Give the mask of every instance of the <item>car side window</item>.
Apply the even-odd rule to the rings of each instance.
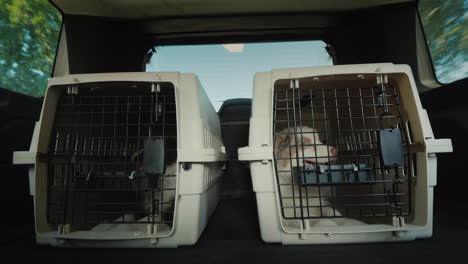
[[[466,78],[468,75],[468,48],[467,44],[468,38],[468,1],[462,0],[452,0],[448,1],[442,0],[420,0],[418,6],[420,16],[429,50],[432,60],[436,77],[439,82],[445,84]]]
[[[0,0],[0,87],[24,94],[38,97],[43,96],[52,71],[62,23],[62,15],[49,1],[37,0],[20,1],[14,0]]]

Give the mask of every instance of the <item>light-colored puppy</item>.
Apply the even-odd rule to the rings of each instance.
[[[317,129],[305,126],[300,127],[285,129],[278,133],[275,140],[275,155],[277,172],[281,197],[281,201],[285,218],[301,218],[301,207],[302,209],[302,217],[306,218],[317,217],[325,217],[342,216],[342,214],[331,205],[328,198],[334,194],[331,186],[301,186],[298,182],[298,178],[294,178],[293,172],[294,167],[303,166],[314,166],[327,163],[332,163],[336,161],[338,152],[336,148],[325,144],[321,141]],[[350,219],[336,219],[330,220],[322,219],[319,224],[334,225],[340,225],[346,222],[356,224],[364,224],[361,222]]]
[[[296,128],[296,133],[294,133],[294,128],[284,129],[277,136],[275,142],[275,155],[283,208],[285,217],[301,217],[301,208],[304,217],[328,216],[341,215],[338,211],[333,209],[328,201],[325,197],[331,195],[331,188],[327,187],[301,186],[297,183],[298,178],[293,178],[293,168],[299,166],[313,166],[336,161],[337,150],[334,147],[326,145],[319,139],[319,134],[314,128],[304,126]],[[293,200],[293,192],[295,197]]]

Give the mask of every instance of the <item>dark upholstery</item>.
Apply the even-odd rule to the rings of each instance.
[[[219,111],[219,115],[220,119],[222,136],[228,157],[225,174],[223,180],[223,197],[241,197],[253,195],[250,172],[246,165],[238,160],[238,156],[237,152],[238,148],[244,147],[248,145],[249,127],[249,123],[251,111],[251,99],[231,99],[224,102]]]

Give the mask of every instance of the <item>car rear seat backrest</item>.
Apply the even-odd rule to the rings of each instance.
[[[249,169],[247,169],[245,165],[239,161],[237,152],[238,148],[244,147],[248,145],[249,127],[249,123],[251,112],[251,99],[231,99],[225,101],[218,112],[220,119],[222,136],[228,157],[227,166],[223,180],[224,184],[223,196],[227,197],[240,196],[248,196],[253,194]]]

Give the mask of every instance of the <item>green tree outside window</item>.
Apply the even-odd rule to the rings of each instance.
[[[433,63],[438,81],[442,83],[448,83],[468,77],[468,0],[419,0],[419,11],[430,53]]]
[[[33,96],[43,96],[52,71],[62,20],[61,14],[48,0],[0,0],[0,87]]]

